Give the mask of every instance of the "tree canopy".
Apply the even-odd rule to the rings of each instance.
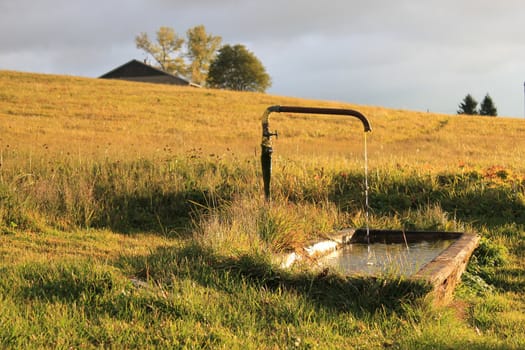
[[[193,82],[201,85],[205,83],[211,62],[214,58],[222,40],[221,36],[214,36],[207,33],[203,24],[187,30],[187,56],[191,62],[188,68],[188,76],[190,76]]]
[[[457,112],[458,114],[473,115],[474,115],[478,114],[477,109],[478,102],[469,94],[467,94],[467,95],[460,104],[459,106],[459,110]]]
[[[483,116],[497,116],[497,110],[492,99],[488,93],[487,93],[481,103],[480,106],[479,114]]]
[[[156,34],[156,40],[152,42],[147,33],[141,33],[135,37],[136,46],[154,59],[157,63],[159,68],[167,72],[190,78],[194,82],[201,85],[206,84],[212,87],[243,91],[257,91],[264,92],[271,84],[271,80],[264,67],[257,57],[242,45],[225,45],[217,52],[223,38],[207,33],[204,25],[198,25],[186,31],[186,39],[178,35],[172,27],[160,27]]]
[[[210,35],[202,24],[189,29],[186,33],[186,39],[176,34],[175,29],[168,27],[160,27],[156,34],[156,40],[152,42],[147,33],[141,33],[135,37],[136,48],[141,49],[153,58],[157,63],[160,69],[170,73],[184,76],[189,78],[194,82],[201,85],[205,82],[210,63],[214,57],[222,41],[221,37]]]
[[[211,87],[242,91],[255,91],[264,92],[267,88],[271,86],[271,79],[259,59],[243,45],[238,44],[233,46],[229,45],[224,45],[219,51],[216,57],[211,63],[207,79],[207,84]]]
[[[176,34],[173,28],[161,26],[159,30],[156,33],[156,42],[151,41],[147,33],[144,32],[137,35],[135,39],[136,47],[143,50],[152,57],[159,65],[162,70],[171,73],[175,73],[183,75],[186,71],[186,66],[181,54],[180,50],[185,40]]]

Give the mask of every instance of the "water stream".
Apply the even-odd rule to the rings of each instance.
[[[369,235],[370,231],[369,226],[369,194],[368,173],[368,165],[367,138],[367,134],[365,131],[364,136],[364,161],[365,183],[365,221],[367,237],[368,244],[370,244]]]
[[[372,263],[372,253],[370,247],[370,238],[369,215],[369,208],[370,210],[369,201],[369,195],[368,172],[368,162],[367,139],[367,132],[364,132],[364,173],[365,199],[365,218],[366,234],[367,242],[368,260],[368,264],[371,265]]]

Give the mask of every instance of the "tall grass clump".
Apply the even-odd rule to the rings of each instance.
[[[0,231],[9,232],[13,230],[24,230],[33,227],[31,218],[28,217],[28,212],[26,209],[26,204],[23,199],[16,195],[16,192],[12,191],[11,186],[4,184],[0,184]]]
[[[310,242],[331,233],[344,226],[345,215],[337,210],[335,206],[324,203],[319,204],[307,203],[281,202],[276,201],[269,203],[264,201],[259,194],[258,198],[235,198],[216,208],[207,208],[196,216],[195,227],[196,239],[206,245],[214,247],[220,251],[239,252],[278,253],[288,251],[298,250]]]
[[[213,202],[213,198],[221,198],[228,199],[254,181],[253,171],[250,164],[244,162],[230,163],[208,158],[197,158],[193,156],[181,156],[168,159],[141,159],[126,161],[103,160],[79,162],[73,159],[43,162],[38,166],[33,164],[31,169],[15,169],[4,171],[0,185],[0,212],[5,226],[27,227],[30,217],[37,217],[43,224],[63,229],[98,227],[109,228],[122,232],[142,230],[167,233],[188,230],[192,209],[197,205],[206,205]],[[19,173],[28,174],[22,177]]]

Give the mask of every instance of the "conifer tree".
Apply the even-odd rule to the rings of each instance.
[[[457,112],[458,114],[473,115],[474,115],[478,114],[477,109],[478,102],[469,94],[467,94],[467,95],[460,104],[459,106],[459,110]]]
[[[483,116],[497,116],[497,110],[492,99],[488,93],[487,93],[480,105],[480,109],[479,114]]]

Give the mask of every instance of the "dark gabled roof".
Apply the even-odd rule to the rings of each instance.
[[[192,85],[189,81],[151,66],[145,63],[139,61],[134,59],[110,71],[99,77],[105,79],[116,79],[137,78],[142,77],[161,76],[165,76],[177,83],[181,85]]]

